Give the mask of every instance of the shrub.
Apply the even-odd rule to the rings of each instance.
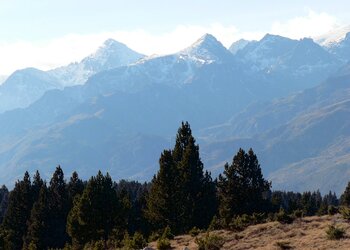
[[[214,216],[213,217],[210,224],[208,228],[211,231],[221,229],[223,228],[223,225],[220,219],[218,219],[218,218],[216,215]]]
[[[330,225],[326,231],[327,237],[328,239],[333,240],[337,240],[343,238],[345,234],[345,230],[343,228],[337,227],[333,225]]]
[[[238,216],[233,219],[230,224],[229,227],[230,230],[238,231],[242,231],[243,230],[248,226],[251,224],[251,219],[248,215],[244,214],[242,216]]]
[[[294,211],[293,214],[294,218],[302,218],[304,214],[303,211],[304,210],[298,209]]]
[[[161,238],[170,239],[174,239],[174,235],[173,235],[169,226],[167,226],[164,230],[163,234],[162,234]]]
[[[343,206],[340,208],[340,212],[343,218],[349,221],[350,221],[350,208]]]
[[[157,241],[160,237],[160,234],[157,232],[152,232],[149,237],[148,239],[148,243],[149,242]]]
[[[260,224],[266,222],[266,217],[264,213],[253,213],[250,219],[251,224]]]
[[[162,250],[166,250],[171,249],[171,245],[169,239],[165,238],[160,238],[159,240],[158,238],[157,245],[157,249]]]
[[[98,240],[100,241],[93,241],[89,243],[84,246],[84,250],[105,250],[105,242],[102,240]]]
[[[124,238],[124,249],[131,249],[129,250],[136,249],[140,249],[144,248],[147,244],[147,243],[142,234],[138,232],[136,232],[131,239],[128,236]]]
[[[193,227],[189,232],[189,234],[193,237],[197,236],[201,231],[201,230],[196,227]]]
[[[327,211],[328,214],[330,215],[334,215],[338,213],[339,213],[339,211],[338,207],[337,207],[333,205],[329,205]]]
[[[195,241],[198,246],[198,250],[218,250],[223,246],[224,242],[223,238],[217,235],[207,233],[205,236],[205,237],[198,238],[197,237]]]
[[[291,245],[290,247],[290,242],[286,241],[280,241],[276,242],[276,246],[280,249],[283,250],[292,249]]]
[[[281,208],[279,212],[275,215],[277,221],[283,224],[291,224],[293,222],[294,218],[286,213],[284,209]]]

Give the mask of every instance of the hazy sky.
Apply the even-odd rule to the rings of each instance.
[[[0,0],[0,75],[7,75],[18,69],[31,66],[45,70],[79,60],[91,53],[108,38],[113,38],[126,44],[131,48],[145,54],[163,54],[175,52],[189,45],[205,33],[211,33],[227,47],[233,42],[241,38],[252,39],[260,39],[266,32],[287,36],[292,38],[313,37],[324,33],[337,27],[350,24],[350,1],[324,0],[293,1],[271,0],[236,1],[232,0],[186,0],[169,1],[163,0],[129,0],[125,1],[107,0]]]

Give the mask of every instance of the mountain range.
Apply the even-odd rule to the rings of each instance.
[[[322,46],[309,38],[295,40],[275,35],[268,34],[258,41],[237,41],[228,50],[212,35],[206,34],[187,48],[174,54],[162,56],[144,56],[111,39],[106,41],[97,52],[77,63],[45,72],[34,69],[16,70],[0,87],[0,142],[0,182],[11,184],[27,169],[32,172],[37,168],[44,176],[60,163],[68,174],[76,169],[84,178],[92,175],[99,169],[108,170],[115,179],[130,178],[148,181],[156,171],[158,158],[163,149],[172,147],[177,128],[183,120],[188,120],[200,145],[202,159],[206,167],[216,175],[222,171],[224,162],[230,160],[239,147],[253,147],[258,154],[264,173],[272,180],[273,188],[297,190],[342,191],[350,177],[350,124],[348,120],[350,108],[350,69],[345,49],[350,43],[347,37],[330,47]]]

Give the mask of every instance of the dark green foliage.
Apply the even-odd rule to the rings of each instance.
[[[338,207],[336,207],[333,205],[329,205],[327,210],[327,214],[331,215],[335,215],[335,214],[339,213],[339,211]]]
[[[49,210],[49,195],[48,190],[45,184],[42,184],[39,192],[39,196],[37,201],[35,202],[31,211],[31,215],[29,220],[27,224],[28,224],[28,230],[27,234],[25,238],[24,249],[48,249],[50,242],[50,237],[48,225],[50,211]]]
[[[264,212],[267,208],[267,195],[270,190],[270,184],[262,176],[260,165],[258,162],[257,158],[252,149],[247,153],[241,148],[234,157],[231,165],[226,164],[223,175],[219,175],[218,186],[218,194],[220,202],[219,211],[220,216],[225,220],[227,226],[235,216],[246,213],[247,214],[251,214],[254,212]]]
[[[156,176],[153,178],[152,183],[147,199],[146,215],[155,230],[163,228],[168,225],[177,233],[187,231],[194,226],[201,228],[207,227],[216,211],[216,204],[215,183],[211,180],[210,172],[203,173],[203,164],[200,159],[199,154],[199,147],[195,143],[189,124],[186,122],[179,128],[176,139],[174,150],[165,150],[162,154],[159,161],[160,168]]]
[[[55,171],[50,181],[50,184],[48,188],[49,193],[48,206],[49,210],[48,231],[49,236],[50,234],[51,240],[49,243],[49,248],[63,248],[68,239],[68,235],[66,232],[66,228],[67,216],[69,211],[69,207],[67,190],[67,186],[64,178],[64,174],[62,169],[59,165]]]
[[[44,182],[41,177],[39,171],[36,171],[36,172],[33,178],[32,187],[32,192],[31,190],[33,201],[34,202],[38,199],[41,188],[44,184]]]
[[[165,150],[162,154],[159,161],[160,168],[156,176],[154,176],[150,190],[150,191],[147,197],[147,205],[146,214],[147,218],[153,225],[154,229],[165,228],[168,224],[173,228],[177,226],[177,219],[180,218],[180,212],[178,204],[180,198],[178,189],[178,171],[176,167],[170,150]]]
[[[130,206],[127,213],[128,229],[127,227],[128,232],[132,234],[138,231],[143,233],[145,235],[149,235],[149,224],[145,216],[144,211],[146,208],[146,197],[151,186],[147,183],[142,184],[136,181],[132,181],[120,180],[116,185],[116,190],[119,197],[126,195],[130,203]]]
[[[157,245],[157,249],[160,250],[167,250],[171,249],[171,245],[169,239],[164,238],[160,238],[159,240],[158,238]]]
[[[338,227],[334,225],[330,225],[326,231],[327,237],[328,239],[333,240],[338,240],[342,238],[344,238],[345,234],[345,230],[342,228]]]
[[[123,249],[130,250],[139,249],[143,249],[147,244],[147,243],[142,234],[138,232],[137,232],[132,236],[134,237],[130,238],[128,233],[125,234],[123,241]]]
[[[75,200],[74,205],[68,216],[67,226],[67,230],[72,239],[73,245],[80,247],[92,240],[94,241],[102,239],[106,241],[114,228],[119,229],[117,228],[123,229],[126,225],[124,224],[119,212],[122,208],[113,185],[111,178],[107,172],[106,177],[99,171],[96,177],[91,177],[83,193],[80,198]]]
[[[198,234],[202,231],[196,227],[193,227],[189,232],[189,234],[193,237],[198,236],[196,235],[200,235]]]
[[[23,236],[26,235],[27,229],[27,225],[26,223],[30,216],[30,212],[32,207],[33,201],[31,190],[31,184],[30,177],[28,172],[26,172],[22,181],[17,181],[13,190],[10,194],[8,203],[8,208],[6,213],[2,224],[4,237],[4,249],[12,250],[13,249],[21,249],[23,244]]]
[[[169,226],[167,226],[164,230],[162,235],[161,238],[172,239],[174,239],[174,235],[173,235]]]
[[[287,214],[284,210],[284,209],[281,208],[279,212],[274,216],[276,216],[276,220],[281,223],[284,224],[289,224],[293,223],[294,219],[293,216]]]
[[[71,208],[73,204],[74,199],[77,195],[81,195],[84,189],[84,184],[82,180],[80,179],[79,178],[78,173],[74,171],[72,174],[72,177],[71,175],[70,180],[67,185],[68,195],[69,207]]]
[[[341,196],[340,201],[341,199],[341,205],[348,206],[350,206],[350,182],[348,182],[347,186],[344,192]]]
[[[344,219],[350,221],[350,208],[346,206],[341,206],[339,210],[341,214]]]
[[[220,250],[224,243],[224,239],[221,237],[215,234],[211,234],[208,232],[204,237],[196,238],[196,244],[198,245],[198,249],[201,250]]]
[[[244,230],[247,226],[251,225],[251,219],[249,215],[245,214],[241,215],[239,215],[232,219],[232,220],[229,224],[229,229],[235,231],[240,231]]]
[[[8,204],[8,200],[9,192],[6,186],[3,185],[0,189],[0,224],[1,224],[5,215],[6,209],[7,211]]]

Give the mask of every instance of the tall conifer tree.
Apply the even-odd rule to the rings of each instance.
[[[71,236],[73,245],[78,246],[82,246],[90,241],[104,239],[102,240],[107,240],[114,228],[120,229],[127,227],[122,223],[123,219],[119,213],[122,208],[119,201],[118,201],[116,192],[109,174],[105,176],[99,171],[98,174],[90,179],[80,198],[74,201],[74,206],[68,215],[67,228],[68,234]]]
[[[30,216],[30,212],[32,207],[33,201],[31,190],[31,182],[30,177],[28,172],[25,172],[23,180],[16,182],[14,189],[10,192],[9,201],[7,212],[6,212],[2,226],[5,234],[4,239],[4,247],[6,250],[21,249],[23,245],[23,239],[27,232],[27,223],[26,223]]]
[[[220,201],[219,211],[220,215],[228,225],[234,216],[245,213],[250,214],[254,212],[260,212],[266,210],[266,196],[270,189],[270,183],[264,179],[257,158],[252,149],[251,148],[247,154],[243,149],[240,149],[234,157],[231,165],[226,163],[223,175],[219,175],[218,186],[218,194]]]

